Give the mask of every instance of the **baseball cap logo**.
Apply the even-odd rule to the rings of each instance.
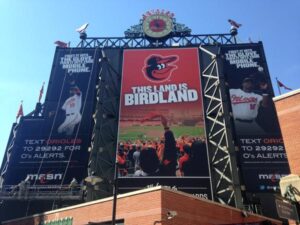
[[[143,69],[143,73],[146,79],[147,79],[152,82],[156,82],[158,83],[163,82],[169,79],[173,72],[173,71],[177,69],[177,65],[175,65],[175,62],[177,62],[179,57],[176,55],[165,56],[157,55],[151,55],[145,59],[145,61]]]

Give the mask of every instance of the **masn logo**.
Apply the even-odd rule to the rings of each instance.
[[[44,174],[28,174],[27,176],[29,180],[39,180],[41,184],[47,183],[47,181],[61,180],[63,176],[63,174],[59,173],[48,173]]]
[[[287,175],[285,174],[259,174],[258,176],[259,180],[270,180],[272,182],[276,182],[282,178],[283,177]]]

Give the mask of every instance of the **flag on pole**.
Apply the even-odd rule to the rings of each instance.
[[[68,47],[68,43],[66,43],[58,40],[53,43],[55,44],[59,47],[63,48],[67,48]]]
[[[277,82],[277,85],[280,87],[282,87],[286,90],[293,90],[282,83],[282,82],[277,79],[276,78]]]
[[[232,25],[230,26],[235,26],[233,27],[238,28],[242,26],[242,24],[240,24],[233,20],[229,19],[228,18],[228,22]]]
[[[18,119],[18,118],[23,116],[24,115],[23,112],[23,104],[22,106],[23,101],[21,101],[21,102],[16,118],[16,122]]]
[[[40,104],[43,94],[44,90],[44,86],[45,82],[43,82],[43,84],[40,90],[40,92],[38,101]]]

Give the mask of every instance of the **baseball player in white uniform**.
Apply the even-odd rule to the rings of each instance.
[[[235,128],[238,134],[242,135],[249,134],[261,134],[265,133],[263,129],[257,124],[256,119],[258,112],[260,106],[266,106],[268,99],[268,94],[263,94],[263,96],[257,94],[252,91],[254,86],[252,78],[244,78],[242,85],[242,89],[230,89],[229,92],[230,92],[231,104],[233,113]]]
[[[79,88],[77,87],[73,87],[70,89],[70,93],[71,97],[68,98],[64,103],[62,107],[62,110],[64,110],[66,114],[66,117],[64,121],[58,128],[58,133],[66,133],[66,135],[72,135],[75,127],[81,120],[82,117],[80,112],[82,103],[82,94]]]

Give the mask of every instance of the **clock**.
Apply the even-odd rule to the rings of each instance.
[[[154,14],[146,17],[143,22],[143,30],[146,35],[152,38],[161,38],[166,36],[172,32],[173,26],[172,17],[171,19],[168,15],[160,14]]]

